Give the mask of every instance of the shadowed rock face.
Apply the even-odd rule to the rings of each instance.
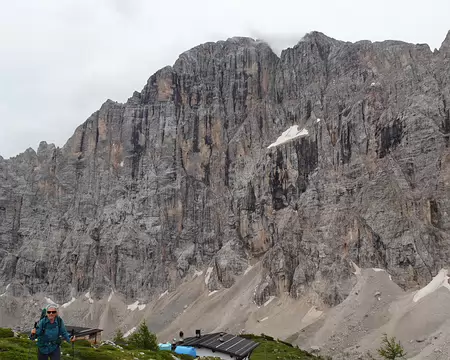
[[[196,269],[212,268],[208,289],[231,286],[252,260],[262,260],[264,274],[255,294],[255,301],[262,304],[269,296],[289,292],[294,298],[307,295],[333,306],[345,299],[352,285],[352,266],[386,268],[403,288],[426,283],[450,260],[450,32],[439,51],[431,52],[428,46],[393,41],[346,43],[313,32],[278,58],[266,44],[242,37],[201,45],[181,55],[174,65],[160,70],[150,78],[141,93],[136,92],[124,105],[109,100],[78,129],[62,149],[42,142],[37,152],[30,149],[10,160],[0,159],[0,286],[10,284],[9,293],[17,297],[42,292],[62,302],[88,290],[95,299],[114,290],[130,298],[148,298],[167,289],[173,289]],[[310,135],[267,150],[267,146],[292,124],[307,129]]]

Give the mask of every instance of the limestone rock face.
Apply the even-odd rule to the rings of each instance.
[[[242,37],[203,45],[183,53],[172,67],[163,68],[151,77],[141,92],[136,92],[124,105],[109,100],[80,126],[62,149],[42,142],[36,152],[31,149],[12,159],[0,159],[0,288],[17,297],[43,292],[62,302],[88,291],[93,298],[109,294],[112,289],[130,299],[145,299],[174,288],[196,270],[209,269],[209,290],[230,286],[253,262],[262,261],[264,272],[254,300],[261,304],[271,296],[287,292],[294,297],[306,296],[329,305],[341,303],[352,287],[353,262],[360,267],[386,268],[404,289],[425,283],[450,261],[450,35],[434,53],[425,45],[414,45],[396,41],[347,43],[313,32],[278,57],[265,43]],[[267,149],[292,124],[308,130],[307,136]]]

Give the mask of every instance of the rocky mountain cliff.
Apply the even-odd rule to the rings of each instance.
[[[49,294],[60,303],[88,291],[95,300],[113,290],[129,299],[147,300],[164,291],[176,288],[194,271],[210,268],[207,284],[210,290],[230,286],[253,262],[262,262],[262,279],[253,297],[259,305],[272,296],[287,292],[294,298],[305,297],[331,306],[343,302],[353,285],[353,265],[386,269],[403,289],[425,284],[443,267],[450,264],[450,31],[440,49],[432,52],[427,45],[414,45],[396,41],[348,43],[313,32],[278,57],[266,43],[242,37],[201,45],[182,54],[172,67],[163,68],[151,77],[141,92],[136,92],[124,105],[109,100],[80,126],[62,149],[42,142],[39,147],[7,160],[0,158],[0,292],[19,297],[38,293]],[[267,149],[292,124],[308,130],[307,136]]]

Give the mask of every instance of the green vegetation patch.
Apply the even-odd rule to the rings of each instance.
[[[13,330],[5,328],[0,328],[0,338],[10,338],[14,336]]]
[[[325,360],[326,358],[315,356],[287,342],[276,340],[272,337],[263,334],[259,335],[248,334],[240,335],[240,336],[257,342],[260,344],[253,352],[249,360],[277,360],[281,359],[292,360],[307,360],[311,359],[320,360]]]
[[[80,340],[76,341],[73,349],[71,344],[63,343],[61,347],[62,351],[62,359],[68,359],[81,360],[132,360],[136,359],[143,360],[151,359],[156,360],[174,360],[173,355],[183,360],[191,360],[192,357],[185,355],[178,355],[168,351],[157,351],[135,347],[139,346],[154,347],[155,339],[152,334],[148,334],[143,325],[138,331],[139,335],[135,337],[134,342],[131,346],[124,345],[122,349],[109,345],[105,345],[95,348],[87,340]],[[288,343],[276,340],[271,337],[263,335],[259,336],[248,334],[242,336],[260,343],[251,356],[251,360],[277,360],[281,359],[292,360],[319,360],[324,358],[314,356]],[[4,329],[0,329],[1,333],[9,335],[0,339],[0,358],[3,360],[21,360],[28,359],[29,353],[31,359],[36,359],[37,348],[35,342],[25,338],[14,338],[12,332]],[[215,358],[200,358],[203,360],[213,359]]]

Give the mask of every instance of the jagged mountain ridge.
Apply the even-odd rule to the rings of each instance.
[[[450,113],[450,32],[439,50],[432,53],[427,45],[414,45],[396,41],[347,43],[313,32],[277,57],[266,43],[242,37],[201,45],[182,54],[172,67],[163,68],[150,78],[141,93],[137,92],[123,105],[109,100],[78,129],[62,149],[41,142],[37,152],[30,150],[10,160],[0,159],[0,284],[13,297],[45,292],[61,302],[88,291],[95,299],[113,290],[130,299],[147,299],[168,289],[173,289],[197,269],[212,268],[207,286],[211,290],[229,286],[255,261],[263,262],[262,280],[255,292],[255,302],[263,303],[271,296],[287,292],[293,297],[304,297],[333,306],[345,299],[354,283],[352,262],[361,267],[385,268],[403,289],[425,284],[448,262],[450,214]],[[292,124],[307,128],[310,136],[267,150],[267,146]]]

